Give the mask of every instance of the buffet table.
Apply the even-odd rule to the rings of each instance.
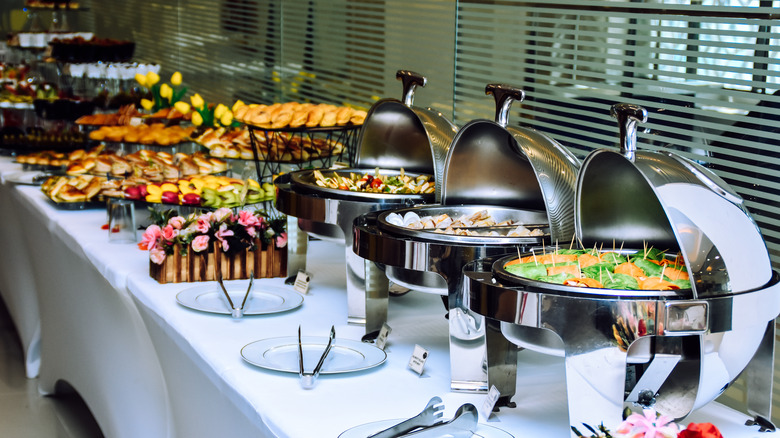
[[[110,243],[102,226],[107,216],[104,210],[68,211],[54,207],[36,187],[2,183],[3,237],[15,239],[16,256],[1,259],[0,283],[6,303],[37,302],[37,310],[25,304],[8,304],[27,349],[32,350],[35,325],[40,321],[40,387],[43,394],[57,391],[57,381],[64,380],[81,394],[107,437],[212,437],[217,436],[336,437],[349,428],[364,423],[412,416],[421,410],[432,396],[441,396],[446,406],[444,417],[449,419],[461,404],[469,402],[481,407],[486,395],[450,392],[447,322],[440,296],[414,292],[391,299],[387,318],[392,330],[388,340],[386,363],[364,371],[321,376],[313,389],[302,389],[296,374],[260,369],[243,361],[240,348],[259,339],[295,335],[300,324],[305,335],[326,336],[331,325],[335,325],[337,338],[359,340],[365,329],[348,325],[343,246],[321,241],[310,242],[308,269],[313,275],[312,285],[300,308],[272,315],[250,316],[239,319],[187,309],[176,302],[176,294],[194,284],[159,284],[148,276],[149,256],[134,245]],[[516,409],[504,408],[479,422],[507,431],[516,437],[545,436],[570,436],[567,420],[563,359],[523,350],[519,355]],[[759,437],[758,429],[742,426],[748,416],[712,402],[682,422],[713,422],[728,437]],[[415,374],[407,365],[416,343],[430,351],[422,376]],[[280,279],[258,279],[254,288],[287,288]],[[12,167],[4,157],[1,168],[9,171]],[[17,213],[15,225],[8,217],[9,210]],[[33,287],[37,300],[29,298]]]

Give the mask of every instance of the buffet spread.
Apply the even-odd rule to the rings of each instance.
[[[636,124],[647,120],[643,107],[616,104],[621,150],[596,150],[582,161],[542,131],[508,124],[510,104],[524,100],[522,89],[491,83],[484,90],[495,99],[495,120],[475,120],[459,128],[436,110],[413,106],[414,94],[428,79],[401,69],[402,99],[385,98],[366,109],[312,102],[208,103],[182,85],[180,73],[163,83],[155,70],[134,75],[144,92],[137,103],[76,118],[65,139],[39,145],[30,139],[49,135],[35,131],[6,133],[1,145],[11,156],[3,166],[3,203],[52,218],[51,234],[61,255],[74,250],[95,287],[116,289],[126,302],[108,305],[142,336],[132,342],[152,374],[126,403],[92,409],[110,436],[144,433],[141,425],[125,430],[127,415],[162,407],[153,426],[167,429],[167,436],[207,436],[216,430],[277,436],[311,436],[311,424],[297,423],[289,411],[299,406],[330,435],[346,438],[463,436],[510,437],[553,430],[556,435],[630,436],[655,430],[676,437],[685,419],[723,419],[724,436],[746,436],[758,430],[774,430],[770,413],[775,318],[780,314],[780,275],[772,270],[765,244],[738,195],[709,170],[671,153],[641,151],[636,142]],[[94,62],[107,49],[122,63],[132,57],[132,43],[79,38],[53,40],[51,56],[68,63]],[[748,374],[747,426],[713,401],[742,373]],[[112,243],[115,205],[150,214],[132,225],[135,246]],[[53,392],[57,379],[73,379],[77,390],[83,374],[41,356],[42,392]],[[56,324],[46,320],[50,297],[39,291],[40,332],[57,332],[74,323],[54,316]],[[365,385],[390,396],[391,404],[359,407],[357,395]],[[216,413],[204,405],[182,405],[192,395],[226,399]],[[344,387],[341,399],[354,415],[345,415],[322,401],[336,395]],[[88,405],[102,395],[98,377],[83,390]],[[126,266],[99,258],[113,246],[130,263]],[[40,288],[54,285],[44,266],[35,266]],[[144,408],[144,389],[161,381],[167,390],[148,392],[155,401]],[[42,335],[23,333],[28,351],[36,351]],[[34,247],[25,261],[53,257]],[[714,223],[704,211],[723,213],[730,220]],[[25,229],[22,218],[8,213],[3,220]],[[69,228],[84,217],[92,229]],[[177,372],[203,383],[191,384],[174,376]],[[723,236],[739,234],[739,249]],[[43,343],[57,357],[62,348]],[[411,347],[429,348],[419,358]]]

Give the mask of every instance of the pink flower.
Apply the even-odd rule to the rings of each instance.
[[[250,226],[246,228],[245,229],[245,230],[250,237],[254,238],[257,236],[257,232],[254,226]]]
[[[156,264],[158,264],[158,265],[163,263],[166,257],[165,251],[163,249],[159,248],[152,248],[150,251],[150,260]]]
[[[220,225],[218,230],[215,234],[215,236],[221,243],[223,250],[228,252],[229,246],[228,242],[223,237],[233,236],[234,232],[231,230],[227,230],[227,224],[224,223]]]
[[[181,230],[185,222],[184,218],[180,216],[174,216],[176,217],[172,217],[169,221],[168,224],[172,226],[174,229]]]
[[[192,242],[192,247],[195,252],[200,252],[208,248],[209,240],[209,236],[205,235],[201,235],[194,238]]]
[[[157,241],[162,235],[162,231],[158,225],[153,224],[148,227],[143,234],[142,239],[139,245],[140,248],[146,250],[150,250],[154,249],[157,245]]]
[[[615,432],[616,438],[676,438],[679,431],[677,424],[673,422],[672,418],[665,416],[657,416],[655,409],[645,409],[642,415],[635,413],[629,416],[618,428]]]
[[[248,211],[243,210],[239,212],[238,219],[239,224],[245,227],[252,227],[260,225],[260,221],[257,216]]]
[[[179,233],[179,230],[174,228],[172,225],[166,225],[162,230],[162,236],[166,241],[170,242],[174,240]]]
[[[281,248],[286,246],[288,238],[287,232],[283,232],[276,236],[276,238],[275,243],[277,248]]]
[[[208,233],[211,227],[211,225],[210,218],[205,218],[202,216],[197,219],[196,226],[196,230],[201,233]]]
[[[219,222],[221,222],[227,218],[231,218],[232,216],[232,212],[229,208],[223,207],[214,211],[213,216],[214,221]]]

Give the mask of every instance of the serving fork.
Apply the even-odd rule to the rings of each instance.
[[[304,367],[303,350],[301,338],[301,327],[299,324],[298,333],[298,351],[299,375],[301,384],[304,389],[309,389],[313,387],[316,380],[327,357],[331,350],[335,336],[335,326],[332,326],[330,332],[328,342],[318,362],[313,371],[309,373],[305,372]]]

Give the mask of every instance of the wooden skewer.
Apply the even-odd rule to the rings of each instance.
[[[534,249],[532,247],[531,252],[532,250],[532,255],[534,260],[535,266],[538,266],[538,262],[536,257]]]
[[[574,239],[575,241],[576,234],[573,234],[572,238],[570,243],[569,250],[572,250],[573,249]]]
[[[666,265],[665,264],[662,268],[662,270],[659,277],[659,280],[663,281],[664,272],[665,272]]]

